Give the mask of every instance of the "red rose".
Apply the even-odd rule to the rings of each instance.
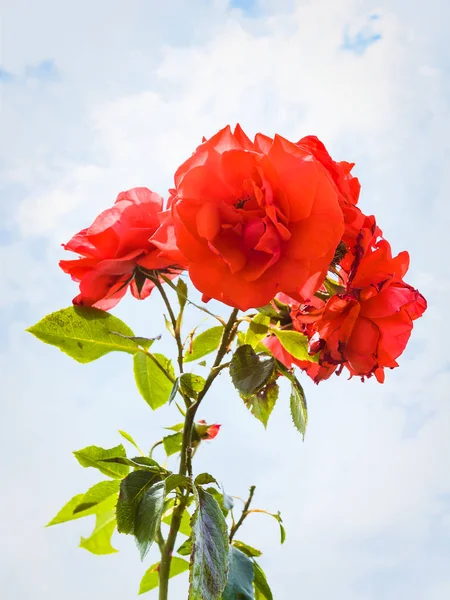
[[[397,359],[404,350],[411,334],[414,320],[420,317],[426,309],[426,301],[420,293],[401,280],[408,268],[409,256],[407,252],[403,252],[393,259],[388,241],[372,239],[363,257],[356,256],[357,267],[350,266],[351,275],[347,279],[347,287],[343,293],[334,295],[325,301],[315,298],[313,304],[301,305],[290,302],[293,328],[308,336],[311,355],[319,352],[319,364],[296,360],[280,346],[278,340],[272,337],[265,342],[275,356],[289,367],[293,364],[300,366],[317,382],[327,378],[334,372],[346,367],[352,376],[368,377],[375,375],[379,382],[384,381],[384,369],[398,366]]]
[[[178,274],[182,260],[173,242],[171,252],[163,252],[149,239],[160,228],[164,233],[158,232],[160,237],[173,238],[167,231],[171,226],[165,219],[161,225],[159,214],[162,210],[163,200],[159,195],[146,188],[135,188],[119,194],[112,208],[106,210],[99,215],[90,227],[79,232],[63,247],[80,255],[79,259],[59,261],[61,268],[80,284],[80,293],[72,302],[77,305],[93,306],[108,311],[124,296],[129,286],[134,297],[142,299],[148,296],[155,284],[142,276],[137,281],[135,276],[138,265],[147,270],[158,270],[179,269],[170,276]]]
[[[293,293],[306,300],[313,296],[322,283],[343,233],[343,219],[338,190],[330,174],[308,147],[296,145],[277,135],[272,139],[258,134],[253,143],[238,125],[233,134],[229,125],[198,147],[194,154],[176,171],[172,211],[178,247],[189,262],[189,271],[192,282],[204,295],[205,299],[214,298],[242,310],[267,304],[279,292]]]

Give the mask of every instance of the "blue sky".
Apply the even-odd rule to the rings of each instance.
[[[374,213],[395,251],[410,249],[411,267],[407,280],[428,296],[430,309],[418,323],[399,369],[388,373],[384,386],[336,377],[317,388],[306,381],[311,422],[304,444],[291,425],[286,396],[280,399],[266,431],[252,418],[223,376],[200,416],[224,424],[219,437],[198,453],[198,470],[212,470],[231,493],[243,496],[251,483],[257,484],[257,504],[282,512],[289,535],[280,549],[276,527],[255,517],[244,529],[245,540],[265,551],[263,560],[276,600],[298,597],[299,589],[307,600],[399,600],[447,600],[450,596],[450,512],[449,363],[443,341],[448,337],[447,295],[450,291],[448,254],[449,58],[446,26],[450,10],[444,1],[429,0],[425,15],[422,3],[384,0],[375,4],[361,0],[261,0],[257,3],[197,0],[160,3],[136,0],[131,8],[118,0],[66,4],[45,0],[34,6],[25,0],[6,1],[0,65],[0,113],[3,143],[0,148],[0,286],[0,373],[3,388],[0,425],[3,462],[2,533],[0,593],[15,600],[133,598],[141,577],[153,556],[142,566],[131,538],[121,536],[114,540],[119,554],[98,558],[77,547],[80,535],[86,536],[93,524],[80,521],[48,530],[42,527],[67,499],[94,484],[97,475],[78,466],[70,453],[91,443],[108,447],[120,442],[116,429],[125,429],[146,447],[176,418],[168,408],[152,413],[135,391],[128,356],[109,356],[94,364],[82,366],[23,332],[45,314],[70,304],[76,287],[56,266],[63,253],[60,244],[86,225],[124,189],[143,184],[165,195],[173,172],[202,139],[228,123],[240,122],[247,132],[280,133],[294,140],[311,133],[320,136],[336,159],[354,161],[362,184],[361,208]],[[149,302],[123,301],[115,312],[140,333],[154,335],[164,331],[158,299]],[[186,581],[181,577],[173,583],[174,598],[185,598]]]

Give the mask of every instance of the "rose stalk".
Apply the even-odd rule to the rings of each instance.
[[[166,205],[159,195],[144,187],[120,193],[115,203],[63,247],[79,255],[59,264],[80,286],[72,307],[50,314],[28,330],[38,338],[57,347],[80,363],[89,363],[114,350],[132,355],[137,389],[153,411],[165,405],[184,416],[146,455],[127,432],[119,432],[140,456],[128,455],[121,444],[109,450],[93,445],[73,453],[81,466],[94,468],[109,478],[71,499],[49,524],[51,525],[95,514],[97,524],[89,538],[82,538],[80,546],[98,555],[116,552],[110,541],[114,531],[134,536],[143,560],[155,541],[161,558],[147,569],[140,586],[140,594],[158,588],[160,600],[168,600],[169,579],[189,569],[189,600],[272,599],[272,593],[257,559],[262,553],[235,536],[248,515],[267,514],[278,520],[282,543],[286,537],[280,514],[250,507],[256,490],[252,485],[239,517],[235,517],[233,500],[209,473],[195,474],[193,459],[203,440],[214,440],[221,426],[198,419],[199,410],[216,378],[226,371],[246,407],[265,427],[279,397],[279,383],[284,377],[290,385],[290,410],[294,425],[304,436],[307,423],[307,407],[303,388],[297,376],[298,369],[318,383],[345,368],[351,377],[385,379],[385,370],[395,368],[412,332],[413,323],[427,309],[424,297],[404,280],[410,262],[407,251],[394,256],[374,217],[363,213],[359,207],[360,183],[352,174],[353,163],[335,162],[318,139],[310,135],[295,143],[279,136],[256,135],[252,142],[238,125],[233,132],[228,126],[204,142],[176,171]],[[151,299],[156,288],[164,303],[166,327],[174,342],[174,361],[155,350],[159,338],[136,335],[124,322],[107,312],[130,290],[135,299]],[[184,331],[184,315],[187,305],[204,313],[215,323],[205,331]],[[212,298],[232,309],[228,318],[212,313],[206,304]],[[201,301],[193,303],[185,278],[201,293]],[[162,465],[153,457],[156,449],[163,448],[167,458]],[[166,466],[178,456],[178,464],[172,472]],[[197,373],[210,362],[206,378]],[[186,538],[178,547],[179,535]]]

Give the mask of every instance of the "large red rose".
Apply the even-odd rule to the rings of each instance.
[[[342,236],[344,227],[339,192],[329,172],[306,145],[297,145],[277,135],[272,139],[258,133],[253,143],[238,125],[233,133],[228,126],[203,143],[175,173],[175,188],[172,192],[172,211],[178,247],[189,262],[189,271],[192,282],[203,294],[205,299],[214,298],[242,310],[265,305],[279,292],[291,293],[305,300],[311,298],[322,283]]]
[[[173,234],[170,233],[171,225],[164,212],[162,222],[160,216],[163,206],[163,198],[146,188],[135,188],[119,194],[112,208],[106,210],[99,215],[90,227],[79,232],[63,247],[79,255],[79,259],[59,261],[60,267],[76,281],[80,283],[80,294],[74,298],[73,303],[77,305],[92,306],[106,311],[116,305],[130,287],[133,296],[140,299],[147,298],[155,284],[147,279],[136,280],[135,275],[138,266],[151,271],[163,270],[172,277],[181,270],[183,260],[176,247]],[[149,239],[158,231],[159,238],[166,238],[166,251],[163,251]]]

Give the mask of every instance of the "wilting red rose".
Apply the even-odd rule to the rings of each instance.
[[[307,146],[294,144],[277,135],[273,140],[258,133],[253,143],[238,125],[233,133],[228,126],[203,143],[175,173],[175,188],[172,192],[172,211],[178,247],[189,262],[189,271],[192,282],[203,294],[205,299],[214,298],[243,310],[267,304],[280,290],[308,300],[321,285],[343,233],[343,217],[340,205],[340,194],[329,172]]]
[[[138,266],[150,271],[162,270],[171,277],[178,273],[183,260],[175,247],[173,235],[167,232],[171,227],[166,218],[161,223],[159,214],[162,210],[163,200],[159,195],[146,188],[135,188],[119,194],[113,206],[100,214],[90,227],[79,232],[63,247],[78,254],[79,259],[59,261],[60,267],[76,281],[80,283],[80,294],[74,298],[73,303],[77,305],[92,306],[105,310],[114,307],[124,295],[129,286],[134,297],[142,299],[147,297],[154,286],[153,282],[142,277],[136,281],[135,274]],[[163,251],[149,239],[159,229],[159,237],[166,237],[168,250]]]
[[[289,367],[293,364],[300,366],[317,382],[327,378],[334,372],[346,367],[351,375],[366,377],[374,375],[380,382],[384,381],[384,369],[398,366],[397,359],[404,350],[411,334],[414,320],[421,316],[426,308],[426,301],[420,293],[402,280],[409,266],[409,253],[403,252],[393,259],[388,241],[374,238],[368,244],[366,253],[361,257],[356,257],[358,268],[351,268],[346,290],[341,294],[334,295],[326,301],[315,298],[311,305],[301,305],[291,302],[291,316],[294,329],[304,333],[309,339],[309,349],[311,354],[319,353],[319,364],[295,360],[281,346],[276,338],[272,337],[265,342],[276,357]]]

